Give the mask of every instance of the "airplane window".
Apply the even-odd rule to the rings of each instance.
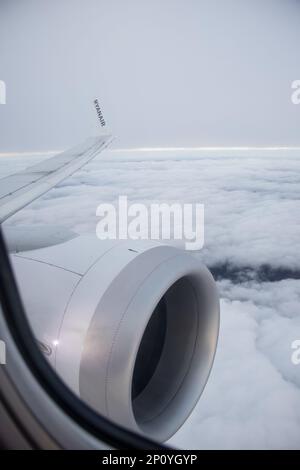
[[[0,44],[6,44],[1,57],[0,82],[0,221],[23,306],[39,351],[53,373],[82,403],[102,418],[143,439],[184,449],[299,449],[300,418],[300,354],[299,143],[300,82],[293,51],[299,37],[297,2],[234,2],[200,1],[106,2],[90,0],[84,7],[80,1],[42,2],[31,0],[25,3],[3,2],[0,20]]]

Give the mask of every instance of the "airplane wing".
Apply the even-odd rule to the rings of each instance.
[[[4,222],[5,220],[49,190],[64,179],[72,174],[91,160],[103,150],[113,140],[111,135],[92,137],[88,139],[83,143],[70,150],[68,150],[28,168],[20,172],[4,178],[0,182],[0,223]]]

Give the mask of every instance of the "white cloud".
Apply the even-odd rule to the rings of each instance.
[[[300,332],[299,306],[300,302],[300,282],[290,280],[276,283],[233,285],[228,281],[221,282],[219,286],[222,298],[221,305],[221,320],[219,344],[213,370],[205,390],[194,412],[185,425],[171,441],[174,445],[191,448],[227,449],[282,448],[299,448],[300,414],[300,369],[291,363],[291,342]]]
[[[291,270],[300,271],[300,160],[287,154],[284,159],[256,156],[231,157],[187,158],[175,153],[172,159],[163,160],[164,156],[157,152],[154,160],[148,151],[144,161],[140,154],[119,159],[116,152],[107,152],[9,220],[10,225],[26,223],[62,224],[81,233],[95,231],[97,220],[95,213],[98,203],[116,201],[120,194],[128,196],[129,200],[149,203],[155,200],[205,203],[205,247],[198,255],[210,266],[228,263],[235,269],[251,268],[254,279],[237,284],[225,279],[218,282],[221,295],[221,325],[219,346],[211,377],[200,401],[189,420],[172,440],[176,446],[192,448],[300,448],[300,368],[291,363],[291,342],[300,338],[300,280],[286,279],[276,282],[255,282],[255,274],[265,263],[273,270]],[[11,163],[10,170],[24,163],[2,157],[0,161],[0,173]]]

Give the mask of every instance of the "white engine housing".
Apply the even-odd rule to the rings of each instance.
[[[213,362],[217,341],[219,325],[219,302],[215,283],[209,271],[192,255],[176,248],[148,241],[100,241],[94,236],[82,236],[59,245],[20,254],[11,255],[23,301],[35,335],[44,347],[44,351],[57,372],[73,391],[98,412],[121,425],[160,441],[168,440],[185,421],[196,404],[204,388]]]

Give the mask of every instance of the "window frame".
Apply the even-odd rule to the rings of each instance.
[[[3,234],[3,230],[0,225],[0,317],[9,334],[7,338],[9,350],[19,353],[13,358],[8,354],[8,362],[3,368],[8,377],[14,361],[23,361],[22,367],[27,367],[26,373],[35,380],[44,394],[59,410],[63,415],[71,420],[76,427],[88,434],[91,438],[90,447],[87,440],[83,446],[89,448],[103,448],[103,444],[115,449],[167,450],[168,447],[123,428],[103,417],[85,403],[67,387],[43,356],[38,346],[26,316],[10,261]],[[17,410],[10,409],[10,415],[14,415],[15,424],[22,434],[26,434],[26,423],[22,422],[22,417],[18,416]],[[55,434],[56,445],[60,448],[77,448],[74,440],[75,447],[72,447],[72,442],[67,445]],[[1,387],[0,402],[8,410],[8,403],[5,399],[5,387]],[[22,398],[22,393],[15,375],[12,380],[15,390]],[[29,438],[31,448],[47,448]],[[44,422],[44,430],[49,437],[52,433],[48,430]],[[34,415],[34,406],[35,400],[32,396],[32,414]]]

